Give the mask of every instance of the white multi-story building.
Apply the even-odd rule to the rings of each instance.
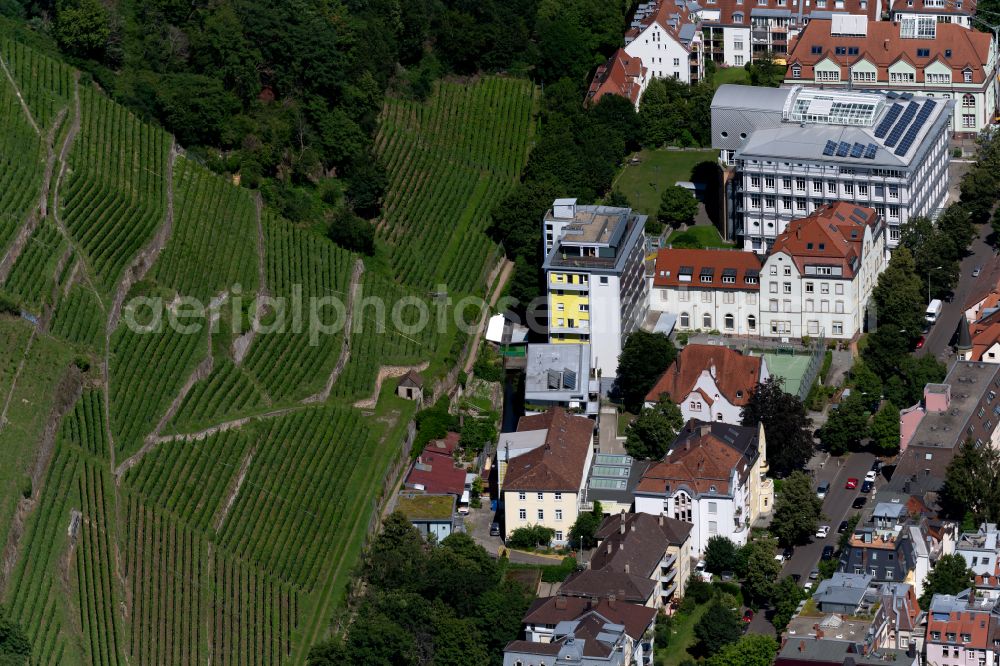
[[[689,344],[678,354],[676,359],[664,372],[646,396],[646,406],[653,406],[664,395],[678,405],[685,420],[697,420],[741,425],[743,408],[748,402],[758,383],[762,383],[770,376],[764,358],[760,356],[749,356],[720,345]]]
[[[948,127],[954,100],[915,97],[910,93],[863,93],[820,90],[798,86],[778,89],[723,84],[718,89],[712,103],[712,142],[726,168],[726,201],[731,232],[743,240],[744,249],[764,254],[793,218],[804,217],[831,202],[840,200],[874,208],[888,225],[888,247],[897,246],[901,228],[911,216],[932,216],[945,205],[948,197]]]
[[[991,34],[972,30],[955,23],[938,23],[933,14],[902,14],[901,22],[869,21],[864,17],[835,15],[830,19],[812,19],[802,32],[789,55],[785,83],[817,86],[826,89],[877,89],[954,100],[949,128],[954,134],[972,136],[992,124],[997,108],[997,68],[996,45]]]
[[[759,276],[761,265],[759,256],[750,252],[728,250],[664,248],[658,251],[652,281],[649,310],[677,314],[677,329],[682,330],[717,330],[727,335],[757,335],[759,318]]]
[[[605,378],[616,376],[618,359],[624,340],[644,319],[648,305],[648,283],[645,277],[644,258],[646,217],[627,208],[577,205],[576,199],[557,199],[544,218],[544,246],[546,254],[543,267],[546,281],[549,318],[549,342],[556,344],[590,344],[591,366]]]
[[[890,11],[891,19],[894,23],[899,23],[905,18],[911,16],[927,16],[933,18],[937,24],[955,24],[971,30],[976,7],[976,0],[893,0]],[[991,19],[986,23],[993,23]]]
[[[684,429],[663,460],[651,465],[634,493],[636,512],[667,516],[692,524],[691,549],[693,554],[703,553],[709,539],[719,534],[739,545],[746,543],[750,527],[760,515],[771,513],[773,502],[773,483],[767,478],[766,443],[763,428],[744,427],[725,424],[692,421]]]
[[[629,29],[625,34],[625,51],[629,56],[640,59],[642,64],[648,71],[650,78],[672,78],[687,83],[695,83],[704,78],[704,67],[701,26],[696,12],[697,4],[691,9],[685,0],[653,0],[639,5]]]
[[[823,336],[836,339],[852,339],[864,329],[867,306],[879,275],[887,266],[886,231],[883,221],[873,209],[839,201],[816,210],[810,217],[793,220],[782,234],[778,236],[764,265],[761,277],[761,330],[763,335],[777,337]]]

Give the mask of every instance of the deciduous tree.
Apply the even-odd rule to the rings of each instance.
[[[822,443],[832,455],[841,455],[850,450],[855,450],[859,447],[861,442],[868,434],[868,423],[869,415],[861,395],[857,393],[851,393],[847,398],[843,400],[836,406],[831,408],[828,419],[820,431],[820,438]]]
[[[615,386],[626,409],[634,413],[640,410],[648,393],[653,387],[657,380],[676,358],[677,352],[673,344],[667,336],[661,333],[654,333],[638,330],[628,336],[618,360],[618,366]]]
[[[873,445],[880,455],[893,455],[899,451],[900,439],[900,412],[891,401],[887,401],[873,419],[870,429],[870,434]]]
[[[778,648],[778,643],[773,637],[760,634],[751,634],[743,635],[736,643],[727,644],[716,654],[709,658],[706,662],[707,666],[770,666],[774,661]]]
[[[774,593],[774,587],[781,571],[781,565],[774,557],[777,545],[774,539],[770,537],[760,537],[743,546],[747,565],[747,572],[743,584],[743,591],[748,604],[757,607],[765,606],[772,600]]]
[[[968,439],[961,447],[959,452],[948,466],[944,485],[941,490],[939,500],[945,514],[953,519],[960,520],[971,513],[976,524],[984,522],[1000,522],[1000,451],[989,445],[980,446]]]
[[[676,227],[682,224],[690,224],[693,220],[698,211],[698,203],[690,191],[683,187],[671,184],[665,187],[662,193],[657,216],[661,223]]]
[[[812,479],[802,471],[795,471],[782,482],[780,492],[775,501],[771,530],[781,544],[789,546],[807,543],[810,537],[816,532],[822,513],[822,502],[817,496],[812,486]]]
[[[694,633],[698,641],[697,648],[700,655],[707,656],[714,655],[727,645],[736,642],[741,636],[740,620],[733,611],[727,608],[716,599],[709,606],[694,627]]]
[[[638,459],[657,460],[663,457],[683,426],[683,417],[678,407],[670,401],[663,399],[652,408],[644,408],[639,415],[628,427],[625,448],[629,455]]]
[[[919,600],[920,607],[926,611],[929,607],[931,600],[935,594],[946,594],[953,595],[970,587],[973,582],[973,573],[962,556],[957,554],[951,554],[940,557],[924,581],[924,590]]]
[[[806,415],[804,406],[798,397],[784,392],[782,379],[771,376],[755,388],[748,402],[742,409],[742,422],[744,426],[756,426],[763,423],[767,444],[767,457],[771,474],[778,477],[786,476],[796,469],[801,469],[811,456],[814,448],[811,432],[812,422]]]
[[[705,568],[710,572],[718,574],[724,571],[738,572],[745,569],[741,548],[728,538],[721,535],[714,535],[708,541],[704,552]]]
[[[603,520],[603,507],[599,501],[595,501],[591,511],[581,512],[571,528],[569,533],[569,537],[571,545],[574,549],[584,548],[586,549],[593,548],[596,543],[595,536]]]

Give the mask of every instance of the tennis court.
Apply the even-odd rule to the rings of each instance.
[[[769,352],[763,355],[770,375],[783,378],[784,382],[783,388],[785,392],[795,395],[800,395],[801,384],[810,364],[811,354],[805,354],[773,353]]]

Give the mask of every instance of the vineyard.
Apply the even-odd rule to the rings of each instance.
[[[381,366],[422,365],[430,386],[446,372],[460,345],[448,309],[440,327],[436,284],[447,283],[450,295],[477,293],[501,252],[485,235],[490,210],[517,180],[531,143],[536,92],[528,81],[492,76],[468,84],[442,83],[426,103],[390,99],[383,109],[377,147],[391,178],[374,259],[352,255],[316,231],[281,218],[256,194],[211,171],[165,133],[109,100],[97,86],[71,68],[12,39],[0,26],[0,294],[21,306],[21,317],[0,313],[0,549],[11,555],[0,563],[0,600],[25,628],[33,648],[32,663],[47,666],[201,665],[248,666],[303,664],[310,645],[327,635],[373,521],[415,404],[384,390],[363,412],[354,402],[374,396]],[[185,333],[167,324],[189,297],[217,305],[220,317]],[[327,299],[320,318],[334,330],[313,334],[308,327],[310,299]],[[163,304],[161,313],[128,306],[137,295]],[[250,304],[259,294],[276,299],[258,313]]]
[[[490,211],[516,181],[527,159],[532,133],[532,114],[535,98],[533,85],[523,80],[488,76],[472,84],[440,83],[435,95],[425,103],[391,99],[384,105],[377,146],[389,172],[390,186],[378,235],[393,247],[392,262],[397,279],[429,290],[444,282],[453,292],[468,293],[479,287],[489,258],[497,259],[496,249],[485,234]]]
[[[168,163],[171,138],[162,131],[146,124],[90,87],[80,87],[81,129],[75,141],[70,159],[73,171],[61,193],[62,216],[71,234],[87,254],[99,284],[108,293],[129,261],[152,236],[156,228],[164,222]]]

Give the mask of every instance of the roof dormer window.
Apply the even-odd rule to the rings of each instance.
[[[811,53],[815,55],[822,54],[822,46],[820,45],[813,45],[811,48]]]
[[[964,71],[963,69],[964,82],[967,83],[971,83],[972,81],[972,71],[969,69],[965,69]]]

